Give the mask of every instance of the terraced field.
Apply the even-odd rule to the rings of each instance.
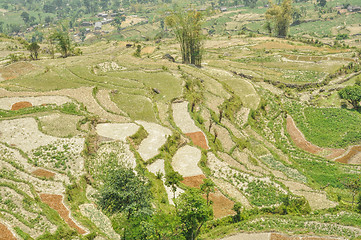
[[[327,97],[324,92],[336,93],[336,88],[353,83],[351,80],[337,83],[351,74],[339,75],[339,80],[301,91],[281,84],[300,84],[321,82],[343,64],[349,62],[348,51],[312,46],[302,43],[263,37],[252,39],[245,36],[233,37],[227,46],[222,46],[227,41],[222,37],[206,42],[205,57],[202,68],[170,62],[162,58],[165,53],[172,53],[176,59],[181,59],[172,41],[164,41],[158,48],[154,42],[145,42],[141,58],[133,57],[133,49],[126,48],[123,42],[110,42],[81,47],[84,55],[52,59],[45,57],[38,61],[12,63],[1,66],[0,101],[0,239],[80,239],[79,236],[100,239],[121,239],[124,233],[124,216],[113,215],[107,211],[102,211],[97,203],[97,195],[110,171],[124,165],[146,177],[151,184],[154,195],[153,203],[154,209],[172,209],[177,197],[189,188],[199,188],[206,178],[215,182],[215,191],[210,195],[215,219],[206,225],[201,233],[201,239],[219,239],[227,233],[240,231],[265,232],[252,235],[243,234],[244,239],[289,239],[286,235],[273,233],[277,231],[299,236],[291,239],[310,239],[314,234],[323,237],[311,239],[348,239],[361,237],[360,214],[355,212],[350,203],[352,196],[339,179],[356,177],[361,174],[358,148],[352,146],[359,144],[357,125],[361,119],[358,112],[340,108],[341,101],[337,96],[332,99],[338,110],[327,109]],[[302,200],[308,212],[279,212],[285,205],[285,199]],[[330,120],[322,123],[322,117],[326,114],[338,118],[347,117],[350,125],[330,131],[336,124]],[[185,178],[173,188],[167,183],[166,176],[175,171]],[[234,203],[241,203],[244,219],[234,222]],[[322,107],[315,107],[315,98],[324,100]],[[247,20],[255,20],[257,16],[241,16]],[[262,57],[258,49],[269,49]],[[191,95],[186,87],[192,86],[194,91]],[[193,101],[195,93],[202,100]],[[352,130],[355,134],[351,136],[346,135]],[[311,51],[318,55],[307,56]]]

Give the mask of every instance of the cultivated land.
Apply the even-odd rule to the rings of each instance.
[[[294,39],[283,39],[250,33],[228,36],[216,35],[204,43],[205,53],[201,68],[182,64],[178,44],[172,39],[138,42],[142,46],[141,57],[134,57],[135,47],[126,48],[128,41],[102,40],[81,45],[82,55],[52,59],[46,54],[40,54],[40,60],[10,62],[4,49],[0,72],[0,239],[87,239],[122,239],[124,223],[119,223],[121,213],[113,215],[99,208],[96,199],[109,171],[123,165],[143,173],[152,184],[153,205],[165,211],[173,208],[173,194],[177,197],[189,187],[199,188],[204,179],[211,179],[216,185],[216,191],[210,195],[215,219],[204,225],[200,239],[240,239],[361,239],[361,216],[351,204],[353,194],[341,183],[348,178],[358,178],[361,173],[361,114],[338,97],[337,90],[356,82],[360,75],[355,49],[340,46],[332,47],[323,44],[307,43]],[[247,9],[214,14],[206,23],[217,22],[215,32],[221,34],[224,29],[238,31],[242,28],[237,22],[242,21],[249,30],[256,28],[259,21],[264,19],[262,8]],[[340,33],[336,25],[321,27],[307,26],[315,23],[310,21],[290,29],[293,36],[303,36],[308,27],[314,29],[312,37],[328,34],[323,40],[327,43],[332,41],[331,32]],[[281,213],[274,210],[283,205],[286,196],[307,201],[311,210],[309,214]],[[173,171],[179,172],[184,178],[173,193],[164,176]],[[233,204],[240,202],[244,208],[245,218],[239,222],[233,221]],[[10,46],[19,45],[18,40],[1,37],[2,44]],[[187,92],[187,84],[191,84],[201,101],[194,102],[194,97]],[[151,23],[128,28],[129,39],[134,37],[130,31],[142,27],[146,30]],[[346,25],[350,35],[359,33],[359,26]],[[357,46],[358,35],[344,43]],[[177,60],[172,62],[162,58],[167,52]],[[342,16],[348,22],[359,15]],[[9,52],[27,53],[21,48]],[[236,111],[226,111],[234,106]]]

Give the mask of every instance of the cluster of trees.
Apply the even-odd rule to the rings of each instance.
[[[169,27],[173,28],[176,37],[180,44],[182,57],[182,63],[189,64],[193,64],[197,66],[201,66],[202,56],[202,41],[204,37],[201,32],[202,30],[201,26],[202,24],[202,17],[201,13],[195,10],[191,10],[187,11],[177,10],[179,11],[174,11],[171,15],[167,17],[165,22]]]
[[[109,172],[108,176],[99,194],[98,201],[99,206],[105,211],[111,214],[122,213],[124,230],[123,235],[123,239],[167,239],[192,240],[197,238],[204,223],[213,218],[213,211],[210,203],[203,198],[198,189],[191,189],[186,191],[174,200],[175,204],[175,209],[165,211],[161,209],[155,210],[152,206],[152,201],[151,184],[145,177],[140,174],[135,174],[134,170],[124,167],[120,167],[119,169]],[[168,184],[174,186],[179,179],[178,175],[174,175],[168,179]],[[207,182],[207,190],[212,191],[213,185]]]
[[[276,4],[272,4],[270,8],[266,11],[266,19],[269,21],[266,27],[269,32],[270,33],[274,33],[276,36],[281,37],[286,37],[287,35],[288,30],[291,23],[293,11],[292,6],[292,1],[290,0],[283,0],[282,4],[278,5]]]
[[[357,110],[360,108],[361,96],[361,80],[357,81],[356,82],[353,86],[348,86],[340,90],[339,91],[338,93],[341,99],[343,99],[350,103],[353,107],[353,108]]]

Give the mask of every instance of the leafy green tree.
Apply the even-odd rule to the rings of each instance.
[[[233,216],[234,222],[238,222],[244,219],[243,212],[242,214],[244,207],[243,209],[243,205],[239,202],[236,202],[233,207],[232,210],[233,210],[237,213],[235,214],[237,215]]]
[[[266,11],[266,19],[272,21],[274,26],[275,34],[279,37],[283,37],[287,36],[287,34],[292,18],[292,1],[290,0],[283,0],[282,4],[280,5],[272,4],[270,8]]]
[[[25,12],[22,12],[21,16],[24,22],[27,23],[28,23],[30,18],[29,13],[28,13],[24,11]]]
[[[111,171],[108,173],[105,181],[103,186],[100,191],[98,201],[99,206],[103,209],[111,213],[115,213],[122,212],[126,214],[127,220],[135,214],[146,213],[151,211],[151,203],[152,195],[150,189],[150,184],[146,181],[144,177],[135,174],[133,170],[129,168],[121,167],[119,169]]]
[[[213,211],[211,206],[207,205],[206,199],[203,199],[198,190],[193,188],[188,190],[182,194],[176,199],[177,213],[181,220],[184,224],[184,231],[183,235],[185,236],[187,240],[196,240],[204,223],[213,218]]]
[[[338,93],[341,99],[343,99],[347,101],[356,109],[360,108],[359,107],[359,104],[361,100],[361,86],[357,85],[353,85],[355,86],[348,86],[340,90]]]
[[[317,0],[317,4],[322,7],[326,6],[327,2],[327,0]]]
[[[63,55],[61,56],[65,58],[67,57],[71,54],[72,50],[72,46],[70,38],[67,32],[66,31],[56,30],[50,37],[52,40],[56,42],[58,51]]]
[[[185,240],[185,238],[182,234],[183,229],[184,225],[181,220],[179,216],[173,211],[167,213],[160,210],[153,214],[151,220],[143,224],[143,228],[145,228],[147,237],[143,239],[156,240],[165,239],[174,240]]]
[[[346,178],[342,180],[341,179],[341,183],[345,186],[344,187],[351,191],[352,197],[352,205],[354,205],[356,195],[360,193],[361,191],[361,177],[357,177],[359,178]]]
[[[245,7],[246,6],[251,8],[255,8],[258,0],[244,0]]]
[[[209,197],[210,193],[214,193],[215,191],[215,186],[216,186],[212,180],[210,179],[203,179],[203,183],[200,186],[201,191],[205,194],[206,194],[206,197],[207,205],[210,205]]]
[[[183,180],[183,178],[178,172],[172,171],[165,175],[165,185],[169,187],[171,187],[173,194],[173,199],[175,199],[175,195],[177,187],[177,184],[179,184],[179,182]]]
[[[202,18],[201,13],[194,10],[185,11],[181,10],[173,11],[171,15],[166,18],[166,25],[174,29],[175,34],[177,39],[180,44],[182,57],[182,62],[186,64],[193,64],[197,66],[201,66],[202,54],[203,56],[202,43],[204,37],[201,32]]]
[[[361,192],[358,197],[357,205],[357,209],[359,213],[360,212],[361,214]]]
[[[115,17],[113,23],[112,21],[112,25],[116,27],[117,31],[120,31],[121,30],[121,26],[122,22],[124,22],[126,18],[125,16],[117,16],[119,17]]]
[[[40,47],[37,42],[33,42],[27,46],[27,48],[30,53],[30,57],[34,60],[38,59],[38,55]]]

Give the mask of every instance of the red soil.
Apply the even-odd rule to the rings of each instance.
[[[209,195],[209,199],[213,202],[213,209],[214,217],[216,218],[220,218],[231,215],[233,215],[236,213],[232,210],[234,203],[234,202],[225,197],[217,188],[215,192],[216,193],[212,193]],[[188,186],[193,187],[200,188],[200,186],[203,182],[203,179],[207,178],[204,175],[196,175],[198,176],[187,177],[186,176],[182,182],[182,183]],[[206,194],[202,196],[206,199]]]
[[[75,223],[70,217],[70,213],[68,209],[65,206],[62,201],[63,200],[63,196],[62,195],[50,194],[40,194],[40,196],[41,200],[52,208],[56,210],[59,214],[69,226],[75,229],[81,234],[85,234],[86,232]]]
[[[191,138],[192,141],[195,145],[207,150],[210,147],[207,144],[206,138],[205,137],[203,133],[204,132],[194,132],[192,133],[186,133],[187,136]]]
[[[16,240],[16,239],[12,233],[5,225],[0,223],[0,240]]]
[[[348,163],[349,160],[354,156],[361,151],[361,146],[352,146],[350,150],[349,149],[348,153],[343,156],[339,158],[335,159],[335,161],[342,163]]]
[[[53,178],[55,175],[55,173],[42,169],[38,169],[34,171],[33,170],[32,174],[39,177],[44,177],[48,179]]]
[[[306,140],[304,136],[301,132],[296,126],[291,116],[287,116],[287,130],[296,146],[306,151],[314,154],[318,154],[324,150],[328,151],[332,151],[331,152],[330,154],[326,156],[326,158],[331,159],[335,158],[342,155],[345,151],[344,149],[340,149],[324,148],[319,147]]]
[[[12,105],[11,111],[12,110],[18,110],[24,108],[32,107],[32,104],[30,102],[24,101],[22,102],[18,102]]]
[[[181,182],[184,184],[188,186],[196,188],[200,188],[200,186],[203,182],[203,179],[207,178],[202,174],[203,175],[199,175],[190,177],[184,177],[183,181]]]

